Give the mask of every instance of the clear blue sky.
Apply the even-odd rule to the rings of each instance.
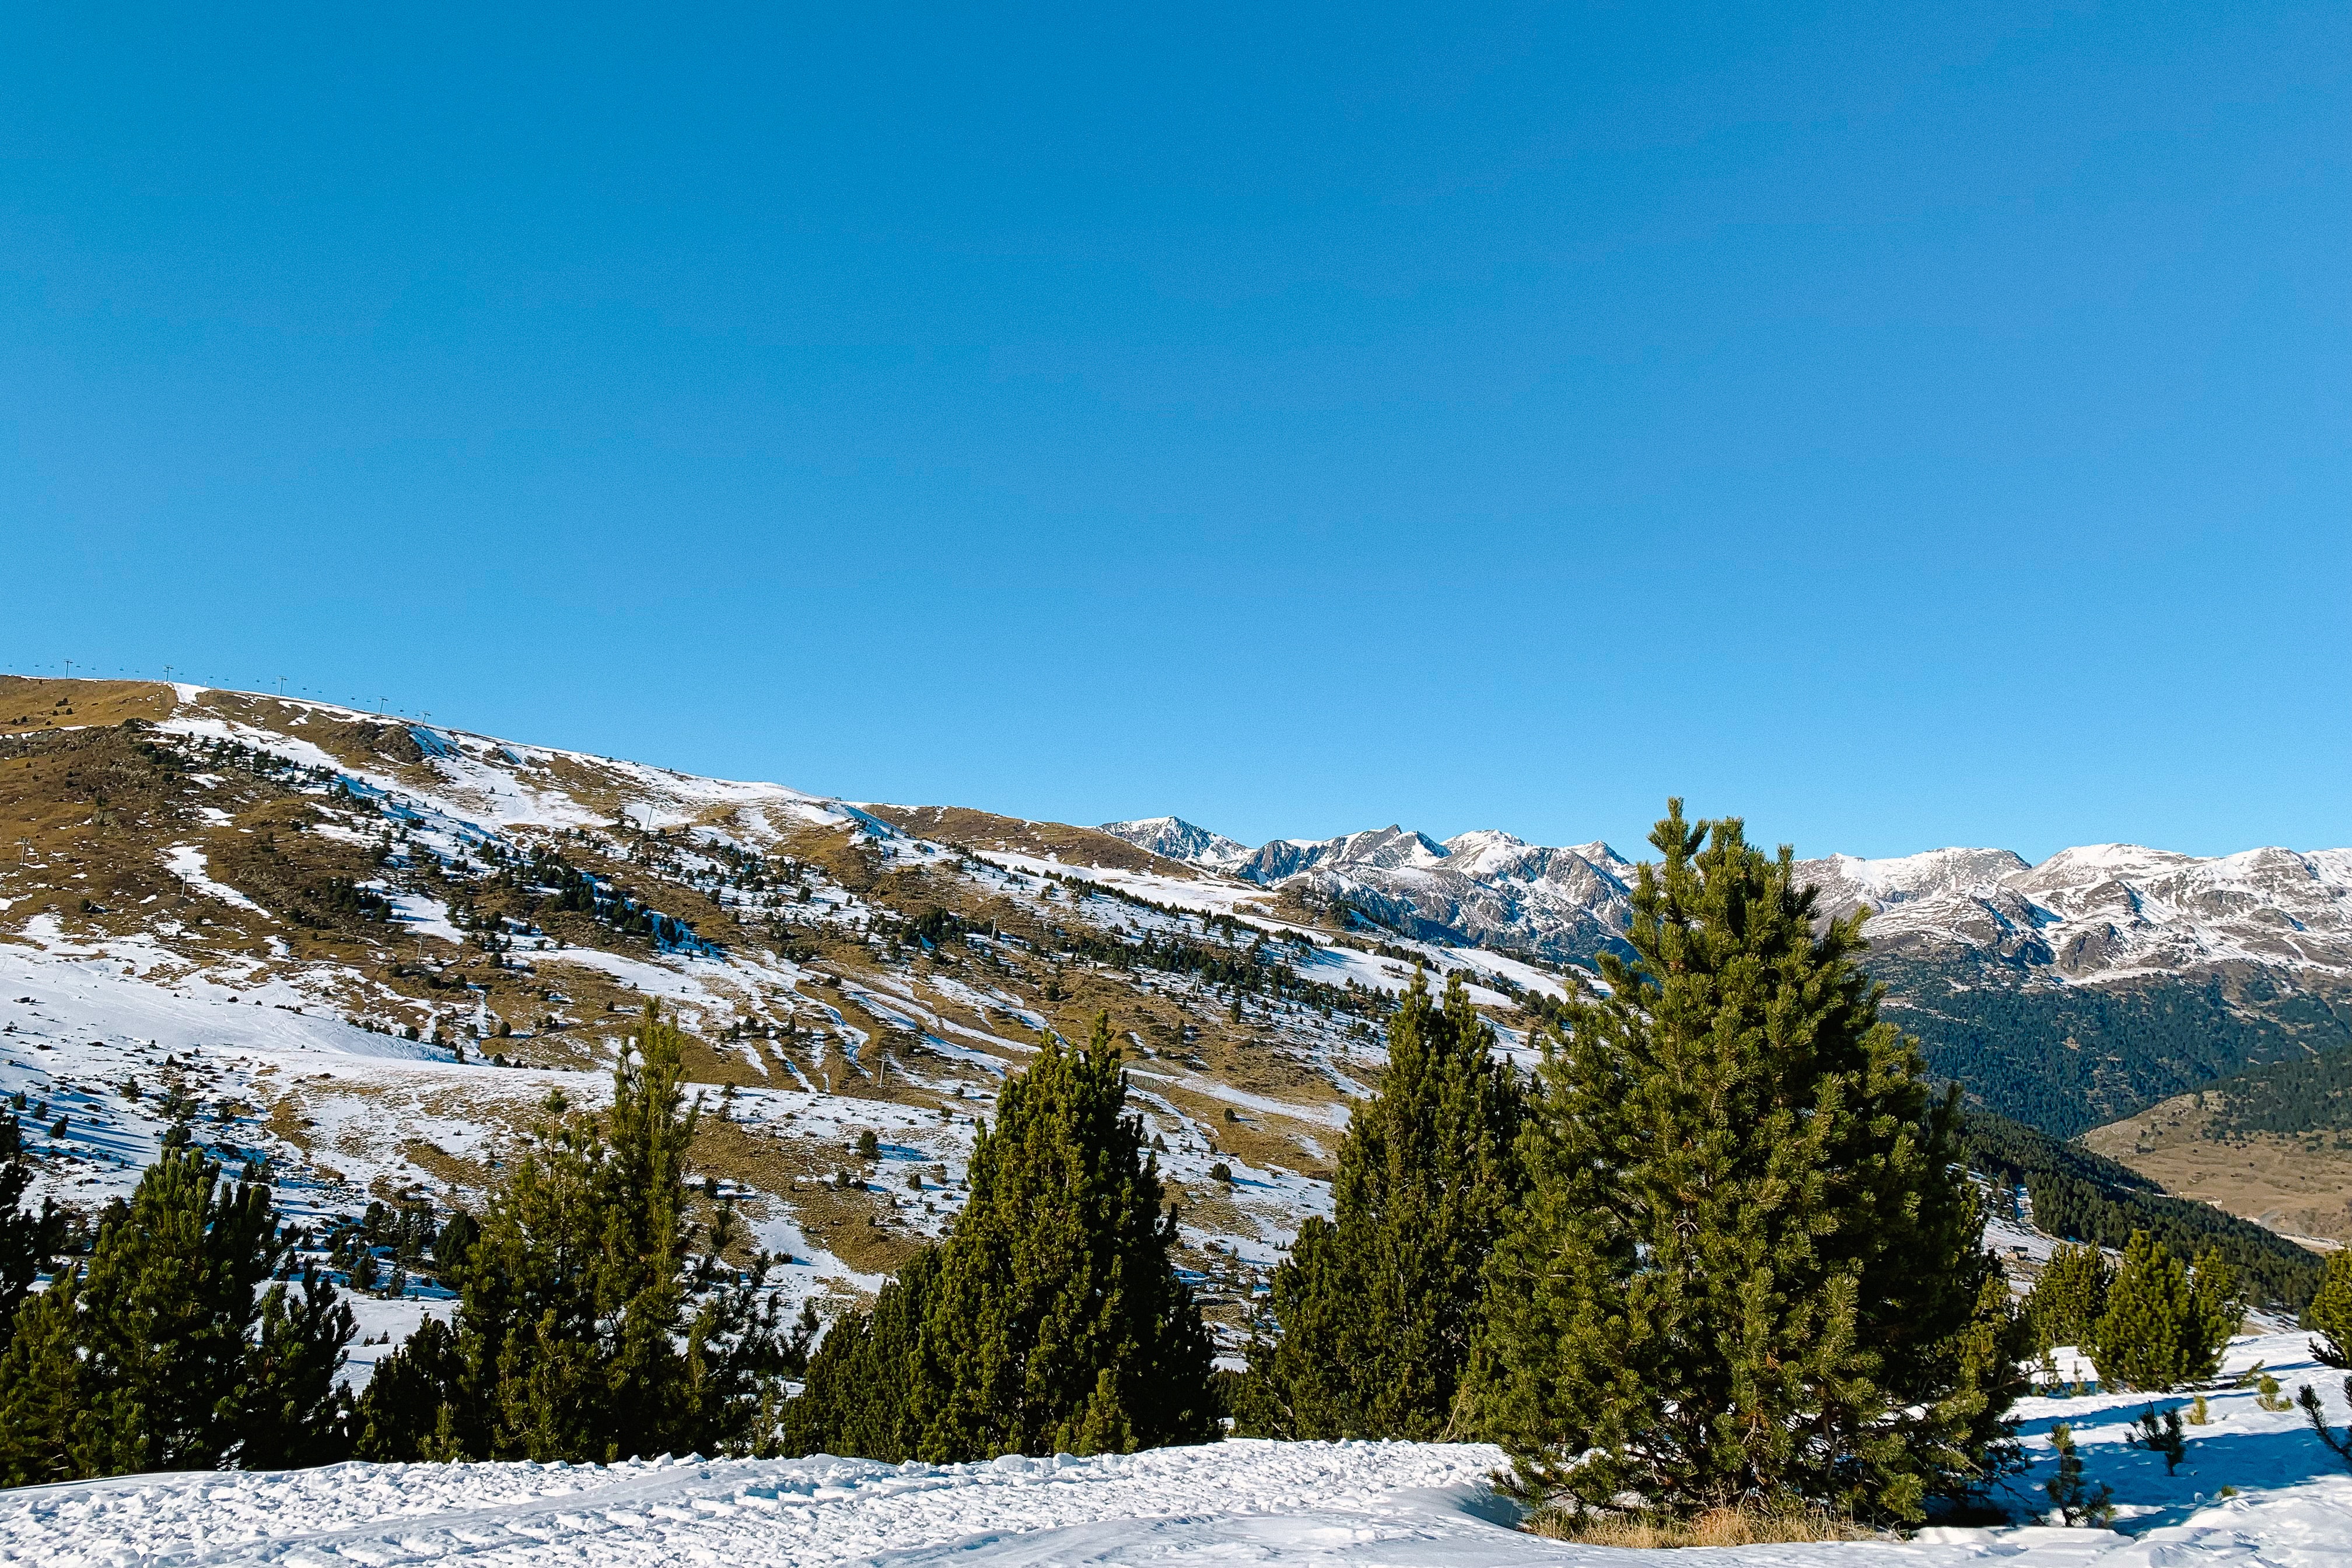
[[[786,8],[16,7],[0,57],[0,667],[161,672],[432,710],[437,721],[822,791],[1082,821],[1175,811],[1247,840],[1390,823],[1636,846],[1669,791],[1811,853],[2129,839],[2197,851],[2352,843],[2351,14],[2343,5],[1330,7]]]

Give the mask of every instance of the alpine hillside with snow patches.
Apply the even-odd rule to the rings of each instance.
[[[1181,1257],[1232,1365],[1265,1278],[1307,1215],[1329,1212],[1329,1167],[1352,1102],[1379,1082],[1386,1011],[1416,973],[1462,979],[1508,1056],[1531,1065],[1543,1008],[1593,983],[1586,963],[1622,931],[1633,868],[1604,844],[1547,848],[1491,830],[1439,841],[1399,828],[1248,847],[1167,818],[1087,828],[944,807],[856,803],[774,784],[724,781],[330,706],[185,684],[0,680],[0,1093],[21,1098],[42,1190],[87,1214],[129,1189],[170,1139],[269,1172],[295,1219],[345,1220],[371,1203],[437,1212],[477,1204],[551,1095],[593,1106],[646,1005],[679,1022],[706,1109],[693,1173],[781,1267],[784,1299],[846,1311],[954,1219],[975,1124],[1046,1029],[1080,1037],[1108,1013],[1181,1221]],[[13,1493],[0,1504],[0,1561],[51,1563],[535,1562],[1212,1561],[1451,1564],[1616,1561],[1517,1532],[1486,1481],[1499,1456],[1475,1447],[1227,1444],[1126,1458],[933,1468],[824,1459],[560,1467],[345,1467],[282,1475],[142,1477]],[[2265,851],[2213,861],[2116,849],[2070,851],[2037,868],[1987,850],[1805,863],[1831,910],[1870,903],[1874,940],[1965,951],[2053,986],[2239,963],[2310,979],[2344,968],[2346,855]],[[1907,1543],[1755,1549],[1740,1561],[2342,1562],[2352,1490],[2296,1424],[2224,1393],[2179,1479],[2122,1442],[2126,1403],[2084,1399],[2026,1408],[2030,1451],[2063,1415],[2123,1500],[2126,1532],[1947,1531]],[[446,1290],[415,1282],[359,1292],[353,1382],[425,1317],[450,1310]],[[2241,1344],[2234,1360],[2311,1371],[2298,1339]],[[2028,1260],[2048,1238],[2006,1227],[1997,1243]]]

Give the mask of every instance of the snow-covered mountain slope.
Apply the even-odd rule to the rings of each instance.
[[[1070,1565],[1254,1564],[1261,1568],[1595,1568],[1617,1563],[1735,1563],[1777,1568],[1956,1568],[1991,1561],[2023,1568],[2190,1568],[2352,1563],[2352,1483],[2294,1412],[2261,1411],[2250,1388],[2210,1394],[2209,1425],[2190,1427],[2186,1461],[2169,1476],[2161,1457],[2127,1442],[2145,1395],[2026,1401],[2020,1410],[2031,1470],[2005,1483],[2000,1496],[2025,1521],[2047,1505],[2038,1489],[2055,1468],[2048,1428],[2069,1422],[2091,1482],[2115,1489],[2117,1528],[1939,1528],[1908,1540],[1658,1552],[1567,1545],[1512,1528],[1517,1511],[1487,1485],[1504,1456],[1482,1445],[1232,1442],[1121,1456],[893,1466],[847,1459],[659,1460],[617,1465],[346,1465],[309,1471],[145,1476],[14,1491],[0,1498],[0,1561],[76,1568],[152,1563],[315,1564],[457,1562],[495,1568],[567,1563],[631,1568],[725,1563],[750,1568],[856,1563],[1017,1568]],[[2227,1371],[2263,1362],[2290,1382],[2309,1378],[2327,1391],[2334,1420],[2345,1418],[2333,1377],[2317,1376],[2299,1334],[2236,1342]]]
[[[1874,944],[1895,952],[1970,952],[2074,980],[2116,980],[2155,972],[2178,974],[2236,964],[2352,974],[2352,849],[2298,852],[2272,847],[2212,858],[2121,845],[2070,847],[2032,867],[2006,851],[1950,849],[1893,860],[1864,861],[1843,857],[1802,863],[1833,910],[1867,903],[1877,912],[1870,931]]]
[[[189,686],[0,679],[0,814],[17,842],[0,857],[0,1089],[41,1111],[45,1189],[89,1209],[130,1185],[164,1132],[185,1124],[232,1163],[263,1155],[324,1215],[380,1200],[471,1204],[551,1089],[592,1105],[640,1006],[658,1002],[692,1037],[688,1069],[724,1107],[698,1156],[766,1245],[799,1259],[798,1290],[839,1297],[865,1289],[950,1222],[972,1124],[1045,1027],[1080,1038],[1108,1012],[1183,1215],[1189,1261],[1237,1321],[1249,1273],[1270,1263],[1306,1215],[1328,1209],[1328,1173],[1350,1102],[1378,1081],[1388,1007],[1416,970],[1461,972],[1511,1055],[1528,1063],[1537,994],[1559,997],[1624,925],[1632,868],[1606,846],[1540,847],[1493,831],[1435,840],[1398,828],[1259,850],[1275,885],[1170,858],[1108,832],[950,807],[861,805],[770,784],[720,780],[317,704]],[[2061,1134],[2133,1109],[2305,1043],[2286,1037],[2150,1052],[2098,1037],[2099,1019],[2006,1019],[1997,1037],[1979,1032],[1936,984],[1895,994],[1936,1068]],[[1969,898],[1971,876],[2017,877],[2003,891],[2065,921],[2095,900],[2026,882],[1996,858],[1979,865],[1839,862],[1838,887],[1884,904],[1884,928]],[[2172,892],[2137,896],[2143,919],[2178,906],[2208,921],[2255,918]],[[2128,868],[2134,878],[2189,878],[2178,858]],[[2341,858],[2306,857],[2314,879],[2341,879]],[[853,1157],[869,1130],[886,1152]]]
[[[1628,921],[1627,886],[1633,868],[1602,843],[1563,848],[1534,846],[1497,830],[1475,831],[1441,842],[1394,825],[1324,840],[1282,839],[1238,854],[1220,849],[1217,860],[1182,857],[1256,885],[1292,893],[1307,908],[1349,907],[1381,925],[1422,940],[1528,952],[1551,961],[1582,964],[1614,941]],[[1156,837],[1169,853],[1181,850],[1175,839],[1141,831],[1164,818],[1106,825],[1104,830],[1150,847]]]
[[[1231,870],[1248,858],[1252,851],[1241,843],[1171,816],[1101,825],[1101,830],[1168,859],[1190,863],[1215,870]]]
[[[0,858],[0,1094],[22,1095],[45,1191],[89,1212],[131,1186],[167,1134],[182,1128],[232,1165],[266,1158],[302,1215],[351,1215],[372,1201],[473,1205],[551,1090],[594,1105],[639,1007],[656,1002],[689,1033],[688,1070],[713,1101],[694,1159],[765,1247],[792,1255],[787,1292],[838,1300],[872,1289],[955,1213],[973,1125],[1045,1028],[1082,1039],[1106,1012],[1129,1051],[1136,1107],[1151,1125],[1203,1296],[1228,1320],[1306,1215],[1328,1211],[1328,1169],[1351,1100],[1378,1079],[1386,1013],[1415,969],[1457,971],[1524,1060],[1528,990],[1563,994],[1568,976],[1512,955],[1345,934],[1284,916],[1269,889],[1156,856],[1099,831],[953,808],[863,805],[773,784],[724,781],[316,704],[195,687],[0,679],[0,812],[13,840]]]

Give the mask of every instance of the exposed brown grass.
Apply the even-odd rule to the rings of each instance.
[[[1190,865],[1163,858],[1093,827],[1009,817],[965,807],[875,805],[866,807],[875,816],[925,838],[969,849],[1006,851],[1066,861],[1078,873],[1090,867],[1145,871],[1180,879],[1199,879],[1202,874]]]
[[[310,1153],[311,1142],[309,1120],[304,1116],[302,1103],[295,1094],[281,1095],[271,1104],[266,1124],[271,1134],[305,1157]]]
[[[1256,1110],[1240,1110],[1229,1102],[1178,1084],[1146,1081],[1150,1088],[1194,1120],[1222,1156],[1236,1158],[1254,1167],[1301,1170],[1320,1164],[1322,1159],[1297,1138],[1300,1131],[1316,1125]],[[1227,1122],[1223,1113],[1233,1108],[1243,1120]],[[1325,1128],[1318,1128],[1333,1143],[1337,1139]]]
[[[2158,1103],[2136,1116],[2087,1131],[2078,1141],[2095,1152],[2115,1159],[2160,1184],[2174,1195],[2210,1203],[2228,1212],[2291,1236],[2352,1244],[2352,1151],[2288,1135],[2262,1133],[2220,1141],[2207,1135],[2213,1110],[2188,1093]]]
[[[400,1150],[408,1165],[421,1172],[447,1189],[480,1191],[490,1185],[489,1171],[482,1162],[455,1156],[428,1140],[410,1138],[403,1141]]]
[[[710,1114],[698,1122],[693,1152],[695,1171],[727,1177],[774,1195],[792,1211],[805,1234],[858,1272],[896,1272],[920,1245],[882,1221],[890,1212],[887,1198],[867,1192],[863,1184],[845,1191],[832,1186],[830,1177],[844,1167],[862,1173],[866,1167],[845,1146],[749,1127]]]
[[[1888,1532],[1874,1530],[1849,1518],[1820,1508],[1746,1503],[1710,1509],[1691,1517],[1596,1512],[1548,1507],[1528,1521],[1528,1530],[1550,1539],[1584,1544],[1645,1549],[1696,1547],[1734,1547],[1768,1544],[1895,1539]]]
[[[160,682],[131,680],[59,679],[0,675],[0,732],[22,732],[33,730],[75,726],[111,726],[133,718],[155,721],[169,717],[177,704],[173,691]]]

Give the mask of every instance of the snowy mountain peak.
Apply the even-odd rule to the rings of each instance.
[[[1219,870],[1227,870],[1247,859],[1251,854],[1249,847],[1171,815],[1103,824],[1100,830],[1161,857]]]
[[[2173,870],[2198,863],[2197,858],[2177,852],[2152,849],[2136,845],[2111,843],[2074,847],[2063,849],[2032,868],[2036,879],[2053,884],[2070,884],[2116,877],[2140,876]]]
[[[1533,846],[1513,835],[1495,828],[1467,831],[1443,841],[1451,868],[1473,875],[1516,864]]]
[[[1361,831],[1330,842],[1337,847],[1333,858],[1343,863],[1373,865],[1385,868],[1433,867],[1449,858],[1447,847],[1418,831],[1405,830],[1394,823],[1385,828]]]
[[[1799,863],[1800,877],[1821,886],[1822,911],[1839,914],[1864,905],[1877,912],[1869,930],[1874,947],[1913,953],[1973,952],[2017,967],[2076,979],[2113,978],[2154,971],[2186,972],[2243,964],[2352,970],[2352,853],[2264,848],[2210,858],[2124,844],[2096,844],[2063,849],[2035,866],[2007,850],[1952,848],[1881,861],[1840,856]]]
[[[1375,868],[1379,869],[1425,868],[1444,864],[1449,856],[1446,847],[1425,836],[1393,824],[1385,828],[1366,830],[1324,840],[1281,839],[1262,847],[1235,868],[1235,875],[1267,886],[1312,869]]]
[[[2008,848],[1956,846],[1885,858],[1838,854],[1797,862],[1799,879],[1821,889],[1817,908],[1827,916],[1870,909],[1873,947],[1901,956],[1994,961],[2013,975],[2086,980],[2241,963],[2352,972],[2352,848],[2303,852],[2270,847],[2210,858],[2129,844],[2101,843],[2062,849],[2036,866]],[[1296,884],[1412,936],[1513,949],[1580,963],[1622,940],[1636,868],[1606,842],[1547,847],[1497,828],[1467,830],[1441,842],[1395,825],[1323,839],[1277,839],[1251,850],[1174,817],[1109,825],[1106,830],[1150,850],[1276,889]]]
[[[1823,859],[1799,862],[1800,878],[1822,887],[1826,903],[1849,905],[1864,901],[1880,906],[1957,889],[1999,884],[2031,868],[2029,863],[2010,849],[1948,847],[1902,857],[1872,859],[1836,853]]]

